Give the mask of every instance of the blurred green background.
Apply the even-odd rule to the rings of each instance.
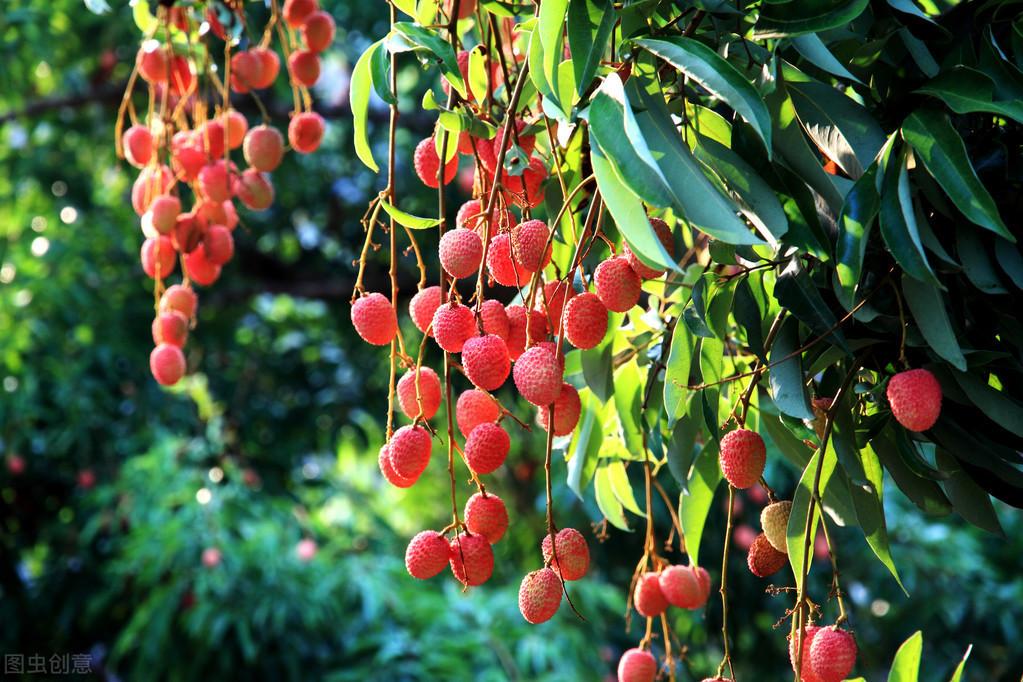
[[[111,2],[114,12],[96,16],[79,0],[5,0],[0,21],[0,405],[0,654],[89,653],[94,676],[105,679],[611,680],[619,654],[642,637],[642,622],[626,631],[624,592],[641,549],[642,533],[614,533],[602,544],[590,530],[601,514],[564,486],[564,462],[555,464],[558,519],[588,532],[594,559],[589,577],[571,587],[584,622],[565,609],[543,626],[528,626],[518,613],[516,598],[520,576],[541,564],[538,542],[543,532],[543,443],[535,433],[516,438],[509,464],[493,476],[491,488],[509,504],[512,528],[496,549],[498,568],[489,584],[464,595],[447,575],[419,584],[403,571],[404,544],[419,529],[443,527],[449,516],[446,472],[438,457],[416,488],[404,492],[385,485],[375,465],[387,403],[386,354],[359,341],[349,323],[348,306],[362,234],[358,219],[384,180],[361,167],[352,150],[346,91],[350,66],[366,46],[388,30],[383,2],[323,2],[340,29],[315,94],[318,108],[330,122],[324,146],[312,156],[289,155],[274,176],[277,202],[263,214],[242,213],[236,257],[213,288],[201,291],[199,320],[186,348],[192,375],[172,391],[161,390],[148,374],[152,293],[138,263],[141,232],[127,196],[135,173],[114,156],[114,117],[139,39],[126,2]],[[964,680],[1016,680],[1023,667],[1021,647],[1023,521],[996,502],[1006,536],[986,535],[957,518],[929,519],[890,488],[886,504],[896,560],[911,596],[904,595],[858,536],[837,530],[838,552],[861,652],[857,672],[870,680],[883,679],[898,644],[919,628],[925,633],[923,679],[946,679],[969,644],[975,645]],[[784,612],[789,595],[771,596],[735,552],[731,575],[736,671],[740,679],[786,679]],[[403,209],[426,216],[436,199],[412,174],[411,149],[432,127],[417,104],[430,83],[417,63],[406,58],[398,77],[402,110],[398,163]],[[702,679],[720,660],[720,603],[714,598],[706,614],[671,613],[676,633],[689,650],[679,679]],[[283,130],[290,96],[283,82],[265,103]],[[740,494],[739,524],[757,528],[761,500]],[[704,554],[721,556],[722,512],[710,521]],[[385,254],[379,252],[366,278],[369,290],[386,287]],[[414,258],[401,260],[402,306],[415,290]],[[770,479],[789,492],[797,475],[776,457]],[[830,571],[818,560],[813,591],[823,601]],[[378,101],[374,140],[386,146],[386,109]],[[451,186],[452,213],[468,195]],[[663,537],[671,523],[662,507],[658,519]],[[237,108],[254,116],[252,101],[238,99]]]

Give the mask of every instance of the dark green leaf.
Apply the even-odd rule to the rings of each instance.
[[[413,46],[427,50],[435,56],[439,61],[442,72],[452,87],[463,97],[467,97],[466,85],[459,69],[455,53],[450,44],[445,40],[434,30],[406,22],[399,22],[394,24],[393,29],[396,35],[400,36]],[[392,52],[402,50],[393,43],[388,44]]]
[[[683,311],[683,321],[692,333],[700,337],[709,338],[714,336],[708,326],[706,317],[707,309],[706,295],[707,277],[702,275],[695,282],[692,290],[690,302]]]
[[[771,366],[768,372],[774,403],[784,413],[800,419],[812,419],[813,415],[805,388],[801,358],[801,354],[794,352],[799,348],[798,321],[790,316],[781,326],[770,349]]]
[[[952,371],[952,375],[969,398],[984,414],[1001,427],[1018,436],[1023,437],[1023,405],[1005,392],[992,387],[985,381],[971,373],[958,372]]]
[[[970,282],[979,289],[988,294],[1003,294],[1008,293],[999,278],[994,265],[978,233],[972,226],[960,224],[956,227],[957,245],[957,253],[962,263],[963,270]]]
[[[944,487],[957,513],[970,523],[993,534],[1005,535],[989,496],[962,468],[955,458],[939,448],[936,452],[936,464],[950,476],[944,483]]]
[[[941,291],[933,285],[918,280],[903,274],[902,287],[908,307],[921,333],[935,352],[961,371],[966,371],[966,363],[949,319]]]
[[[587,385],[601,402],[606,402],[613,394],[613,372],[612,365],[614,334],[607,334],[601,343],[591,349],[581,351],[581,367]],[[620,326],[623,316],[619,313],[609,313],[609,329],[615,329]]]
[[[616,16],[610,0],[570,0],[568,9],[567,28],[569,45],[572,53],[577,93],[581,96],[588,88],[595,75],[613,30]]]
[[[940,487],[935,481],[916,475],[904,462],[893,437],[894,426],[890,424],[870,441],[870,445],[901,491],[924,512],[931,515],[948,515],[952,509],[951,504]]]
[[[678,513],[686,543],[686,550],[693,564],[699,565],[700,546],[705,523],[713,500],[714,494],[722,478],[718,461],[718,452],[715,442],[709,441],[698,454],[688,482],[688,491],[680,496]]]
[[[763,364],[768,364],[764,345],[763,324],[759,307],[755,299],[751,288],[748,279],[744,277],[736,284],[733,308],[732,312],[737,323],[742,326],[746,333],[747,344],[751,351],[760,359]]]
[[[819,37],[815,34],[810,33],[792,38],[793,45],[798,52],[817,67],[833,75],[860,83],[859,79],[850,72],[846,68],[831,52]]]
[[[1017,99],[996,99],[994,83],[989,76],[975,69],[960,65],[938,75],[917,92],[939,98],[954,112],[960,114],[979,112],[987,112],[997,114],[1014,120],[1019,123],[1023,123],[1023,102]]]
[[[872,165],[856,183],[847,195],[839,220],[840,226],[836,248],[836,273],[840,286],[835,290],[846,309],[850,309],[855,305],[857,288],[859,284],[865,254],[871,230],[880,208],[880,197],[876,189],[877,165]]]
[[[778,278],[775,287],[775,297],[782,306],[790,310],[798,319],[809,327],[816,337],[824,337],[848,352],[848,347],[843,333],[837,326],[837,320],[815,286],[812,279],[804,270],[798,258],[793,258]]]
[[[1018,247],[1006,240],[1000,239],[995,239],[995,251],[996,259],[1002,269],[1015,285],[1018,289],[1023,289],[1023,258]]]
[[[766,3],[762,6],[755,33],[757,39],[782,37],[813,33],[845,26],[859,16],[869,4],[869,0],[801,0],[798,2]]]
[[[923,249],[914,210],[904,152],[891,154],[890,161],[885,168],[880,203],[880,222],[881,232],[885,242],[895,259],[905,272],[917,280],[937,285],[938,281],[930,267]]]

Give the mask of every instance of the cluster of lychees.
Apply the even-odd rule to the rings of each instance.
[[[150,370],[160,385],[175,385],[185,373],[187,364],[182,350],[194,318],[198,299],[191,285],[210,286],[219,278],[222,268],[234,255],[233,232],[239,221],[234,199],[252,211],[263,211],[273,203],[274,191],[269,174],[281,163],[286,147],[282,133],[265,123],[251,128],[244,115],[229,106],[229,92],[245,94],[272,87],[280,72],[280,59],[270,44],[274,26],[279,20],[302,33],[301,50],[286,32],[280,30],[292,85],[303,90],[288,128],[289,147],[300,153],[310,153],[319,146],[325,127],[322,117],[302,107],[309,99],[303,88],[313,85],[319,76],[319,54],[333,42],[335,24],[329,14],[319,11],[317,0],[286,0],[280,17],[274,11],[260,44],[235,52],[225,66],[226,86],[218,80],[212,66],[173,39],[175,32],[213,36],[231,44],[235,43],[212,7],[203,16],[193,7],[159,8],[164,41],[146,39],[136,57],[136,72],[150,87],[150,110],[145,122],[136,121],[120,136],[119,149],[129,163],[140,169],[130,196],[145,238],[140,252],[143,271],[156,281],[157,313],[151,329],[155,346],[150,357]],[[200,85],[206,80],[218,87],[222,105],[211,112]],[[180,257],[183,282],[164,288],[164,280],[173,273]],[[247,165],[243,171],[232,161],[231,154],[240,149]],[[191,209],[184,211],[185,187],[192,193]],[[232,17],[232,22],[246,22],[240,8]]]

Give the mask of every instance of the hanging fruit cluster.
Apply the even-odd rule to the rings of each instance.
[[[234,254],[234,231],[239,223],[236,201],[250,211],[264,211],[274,203],[274,189],[270,174],[279,166],[288,147],[303,155],[318,149],[326,127],[322,117],[313,111],[309,90],[320,77],[320,54],[332,44],[336,27],[330,15],[319,9],[317,0],[287,0],[281,7],[273,0],[264,26],[258,32],[240,0],[188,4],[160,3],[154,16],[143,1],[134,6],[135,17],[144,35],[118,117],[116,138],[118,154],[140,170],[131,192],[132,207],[140,217],[142,235],[141,260],[143,272],[154,280],[156,316],[151,329],[155,347],[150,356],[150,370],[160,385],[175,385],[187,371],[183,348],[194,322],[198,299],[193,286],[210,287]],[[294,103],[285,137],[272,125],[261,99],[277,84],[282,69],[278,48],[285,57],[287,78]],[[135,96],[140,79],[148,95],[145,114],[136,111]],[[262,114],[260,123],[253,126],[239,108],[250,104]],[[181,282],[167,286],[180,261]]]

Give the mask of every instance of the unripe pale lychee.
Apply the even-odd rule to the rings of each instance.
[[[202,244],[207,260],[214,265],[223,265],[230,261],[234,253],[234,246],[233,237],[230,230],[221,225],[211,225],[202,239]]]
[[[466,341],[477,334],[475,317],[469,308],[461,304],[444,304],[437,309],[432,322],[434,339],[443,350],[453,353],[461,352]]]
[[[398,488],[408,488],[415,484],[418,478],[405,478],[400,476],[395,472],[391,463],[388,444],[384,444],[379,451],[378,459],[378,463],[381,473],[388,482]]]
[[[170,193],[175,184],[175,178],[170,169],[165,165],[154,166],[150,165],[141,170],[132,187],[132,207],[139,216],[143,215],[149,208],[152,202],[156,197]]]
[[[304,112],[292,117],[288,127],[288,138],[291,146],[297,153],[306,154],[315,151],[319,146],[325,131],[325,123],[322,117],[314,112]]]
[[[554,559],[550,534],[545,534],[541,544],[541,548],[545,563],[549,563],[553,570],[566,581],[578,580],[585,576],[588,570],[590,559],[588,546],[584,537],[579,531],[573,528],[564,528],[557,532],[555,538],[557,554],[557,562]]]
[[[500,285],[514,287],[525,287],[530,281],[531,273],[519,264],[513,261],[509,234],[505,233],[493,237],[486,258],[487,267],[491,277]]]
[[[780,501],[769,505],[761,511],[761,525],[764,533],[773,548],[787,555],[787,527],[792,504],[791,501]]]
[[[178,346],[167,343],[161,343],[154,348],[150,356],[150,368],[153,376],[159,384],[166,386],[174,385],[182,378],[186,369],[186,362],[183,352]]]
[[[763,473],[766,461],[766,449],[762,437],[756,432],[746,429],[737,429],[728,433],[721,439],[719,459],[722,472],[724,476],[732,486],[738,489],[748,488],[756,484]]]
[[[617,676],[618,682],[653,682],[656,676],[658,668],[656,660],[650,652],[636,648],[626,650],[619,662],[617,670]]]
[[[516,262],[531,273],[541,269],[550,262],[552,247],[548,243],[551,232],[544,221],[533,219],[524,222],[514,227],[511,233],[511,246]]]
[[[152,333],[154,344],[158,345],[164,343],[180,347],[184,346],[188,336],[189,320],[186,316],[174,310],[159,313],[152,323]]]
[[[506,344],[500,337],[492,334],[470,337],[464,344],[461,357],[466,375],[474,385],[485,390],[492,391],[497,389],[505,382],[511,369],[511,365]]]
[[[485,494],[477,492],[468,499],[464,508],[463,519],[470,533],[482,535],[492,544],[496,543],[502,538],[508,527],[509,523],[508,512],[502,499],[492,493]]]
[[[363,340],[373,345],[385,345],[391,342],[397,332],[397,321],[395,311],[387,297],[380,293],[371,293],[356,300],[351,309],[351,319],[357,332]]]
[[[528,573],[523,579],[520,585],[518,600],[520,611],[527,622],[534,624],[542,623],[550,619],[557,611],[561,603],[562,591],[562,584],[556,573],[548,567]]]
[[[432,136],[421,141],[415,149],[413,160],[416,174],[427,187],[434,189],[438,189],[438,176],[440,168],[440,159]],[[444,185],[450,183],[457,173],[458,159],[457,153],[446,163],[444,171]]]
[[[147,127],[140,125],[133,125],[126,130],[122,136],[122,145],[125,158],[130,164],[138,168],[143,168],[148,164],[152,155],[153,145],[153,140],[151,132]]]
[[[412,420],[421,415],[423,419],[429,420],[433,418],[439,408],[441,400],[441,386],[438,375],[430,367],[419,367],[418,377],[415,369],[408,369],[398,382],[396,388],[399,405],[403,413]]]
[[[323,52],[331,45],[335,36],[335,23],[331,15],[321,10],[310,15],[302,28],[302,33],[307,49],[315,53]]]
[[[668,603],[660,587],[658,574],[654,572],[645,572],[639,578],[634,589],[634,604],[637,611],[644,617],[655,617],[661,614],[667,609]]]
[[[813,670],[811,654],[812,643],[816,636],[822,628],[812,625],[807,625],[804,629],[803,644],[800,671],[800,677],[802,682],[824,682],[816,674]],[[796,671],[796,664],[799,643],[798,635],[794,637],[789,635],[789,653],[790,663],[794,672]]]
[[[434,285],[425,288],[416,293],[410,301],[409,306],[410,316],[418,330],[426,334],[429,329],[429,336],[433,336],[431,325],[435,314],[441,303],[441,290],[439,286]]]
[[[180,284],[174,284],[167,288],[161,297],[159,307],[161,312],[172,310],[178,311],[190,319],[194,316],[197,306],[197,296],[191,289]]]
[[[754,540],[749,549],[747,563],[750,571],[758,577],[764,578],[774,574],[788,563],[786,554],[778,551],[771,544],[764,533],[760,533]]]
[[[563,381],[561,392],[553,404],[554,412],[554,436],[564,436],[572,433],[579,419],[581,411],[581,404],[578,392],[575,387]],[[537,407],[537,422],[544,430],[548,430],[549,407]]]
[[[594,272],[594,282],[596,293],[607,309],[616,312],[626,312],[638,303],[641,293],[641,278],[632,268],[626,257],[618,256],[604,261],[598,265]]]
[[[548,328],[555,337],[559,334],[566,304],[575,295],[575,291],[567,281],[555,280],[544,284],[543,289],[537,293],[535,305],[535,309],[544,315]]]
[[[813,671],[822,682],[840,682],[848,677],[854,666],[857,653],[857,646],[852,633],[834,626],[821,628],[813,638],[810,648],[810,661]]]
[[[174,229],[177,219],[181,212],[181,202],[177,197],[170,195],[164,195],[157,198],[151,203],[146,215],[149,215],[149,221],[155,231],[160,234],[165,235],[169,235]]]
[[[659,584],[662,592],[669,603],[674,606],[687,609],[699,608],[704,603],[702,591],[695,574],[689,567],[679,566],[670,566],[659,573]]]
[[[914,369],[898,373],[889,380],[886,393],[893,415],[900,424],[909,430],[917,432],[928,430],[935,424],[940,414],[942,393],[940,385],[932,373],[924,369]]]
[[[513,371],[514,383],[520,394],[531,403],[538,406],[546,406],[555,401],[560,394],[562,386],[562,366],[554,353],[542,346],[536,346],[525,351],[515,363]]]
[[[427,530],[419,533],[411,539],[406,549],[405,562],[408,573],[413,577],[421,580],[425,580],[436,576],[448,565],[451,558],[451,548],[444,536],[434,531]]]
[[[271,172],[279,166],[284,154],[284,142],[283,137],[277,129],[267,125],[261,125],[251,129],[244,138],[243,149],[243,154],[246,161],[251,167],[262,172]]]
[[[597,295],[590,292],[585,292],[570,299],[565,307],[564,315],[565,337],[571,344],[580,349],[588,349],[593,348],[599,344],[607,333],[608,321],[608,311]]]
[[[144,272],[151,278],[163,279],[174,271],[176,262],[176,253],[171,239],[161,235],[155,238],[146,239],[141,249],[141,261]]]
[[[468,436],[476,426],[485,423],[495,423],[500,415],[500,409],[495,400],[485,393],[475,389],[464,391],[459,397],[456,404],[456,419],[458,427],[463,436]]]
[[[469,435],[465,443],[464,452],[466,460],[470,468],[478,474],[490,474],[503,464],[507,457],[511,444],[509,434],[500,426],[493,423],[485,422],[475,427]]]
[[[393,470],[399,477],[407,479],[417,479],[423,472],[429,463],[431,448],[431,441],[429,432],[424,428],[420,426],[407,425],[397,430],[393,435],[389,444],[389,457]]]
[[[634,271],[643,279],[653,279],[663,275],[665,271],[652,268],[644,264],[632,251],[626,242],[623,248],[623,254]],[[656,235],[661,242],[665,249],[670,255],[674,255],[674,242],[670,228],[663,220],[656,218],[650,218],[649,221],[654,230]]]
[[[481,535],[466,535],[462,534],[451,540],[450,546],[451,550],[450,564],[453,575],[462,583],[467,586],[478,586],[487,581],[492,575],[494,564],[493,550],[489,542]]]
[[[480,317],[485,334],[492,334],[501,337],[507,343],[509,339],[509,321],[507,313],[504,306],[498,301],[494,299],[489,299],[484,301],[480,309]]]
[[[535,310],[530,310],[528,316],[525,308],[520,305],[510,305],[505,308],[509,320],[508,343],[509,356],[513,360],[517,360],[525,350],[527,346],[526,340],[527,326],[530,339],[529,346],[533,346],[543,340],[547,333],[547,325],[543,314]]]
[[[478,271],[483,255],[483,244],[479,236],[471,230],[464,228],[457,228],[445,233],[439,242],[439,257],[442,267],[448,274],[457,279],[471,276]]]

